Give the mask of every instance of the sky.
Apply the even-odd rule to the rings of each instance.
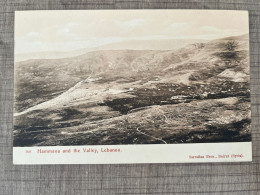
[[[106,44],[131,40],[189,39],[206,39],[208,40],[231,36],[241,35],[249,32],[248,21],[248,11],[200,10],[74,10],[58,11],[15,11],[15,53],[26,53],[48,51],[59,51],[63,52],[81,49],[98,47]]]

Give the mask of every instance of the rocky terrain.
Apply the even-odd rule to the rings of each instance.
[[[238,142],[251,140],[250,124],[251,116],[250,110],[249,61],[249,54],[248,35],[244,35],[210,41],[206,43],[197,43],[175,50],[108,50],[94,51],[78,56],[69,58],[46,60],[29,60],[21,62],[15,64],[15,87],[14,146],[82,145],[123,144],[162,144],[185,143],[222,142]]]

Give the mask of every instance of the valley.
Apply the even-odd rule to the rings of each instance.
[[[248,35],[244,35],[210,41],[206,43],[197,43],[173,50],[110,50],[92,51],[79,56],[59,59],[34,59],[16,63],[15,74],[15,83],[14,146],[103,145],[132,144],[159,144],[233,142],[251,141],[250,125],[251,121],[250,104],[249,50]],[[233,49],[229,50],[229,44],[235,45]]]

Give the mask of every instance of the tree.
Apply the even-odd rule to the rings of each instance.
[[[230,51],[235,51],[235,50],[238,46],[238,42],[233,40],[232,40],[228,41],[228,42],[224,44],[224,46],[226,50],[232,52]]]
[[[238,62],[242,59],[241,58],[239,54],[242,52],[238,51],[237,52],[238,46],[238,42],[234,40],[229,40],[229,41],[222,44],[221,43],[222,52],[220,52],[216,53],[218,57],[219,57],[227,63],[229,64],[233,62],[237,63]]]

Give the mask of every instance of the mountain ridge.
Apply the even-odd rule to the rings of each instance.
[[[180,48],[192,43],[199,42],[207,42],[207,40],[197,39],[185,39],[181,40],[177,39],[171,39],[167,40],[137,40],[123,41],[114,43],[106,44],[102,46],[91,48],[74,50],[72,51],[64,52],[50,51],[52,52],[45,51],[41,52],[25,53],[21,53],[15,54],[15,62],[19,62],[32,59],[58,59],[74,57],[85,54],[92,51],[107,50],[162,50],[171,50]]]
[[[88,77],[95,78],[101,77],[100,81],[95,82],[103,82],[113,80],[117,77],[119,78],[128,77],[133,79],[154,77],[155,75],[162,80],[178,80],[173,78],[179,78],[178,74],[183,75],[183,78],[179,80],[184,83],[188,83],[190,82],[189,78],[194,71],[202,70],[204,68],[204,64],[210,64],[213,68],[215,63],[219,61],[213,54],[218,52],[223,42],[227,41],[227,39],[221,39],[205,43],[195,43],[176,50],[159,51],[149,50],[112,50],[92,51],[82,55],[74,57],[61,59],[33,60],[21,62],[17,66],[17,70],[22,78],[18,77],[16,83],[23,84],[31,76],[33,80],[45,72],[44,79],[48,78],[50,82],[47,86],[54,84],[56,87],[61,88],[60,94],[63,93],[65,88],[67,89],[84,80]],[[248,46],[243,44],[238,46],[238,48],[244,49]],[[44,91],[44,88],[38,84],[36,85]],[[234,38],[228,38],[228,40],[233,39]],[[71,82],[67,80],[69,78]]]

